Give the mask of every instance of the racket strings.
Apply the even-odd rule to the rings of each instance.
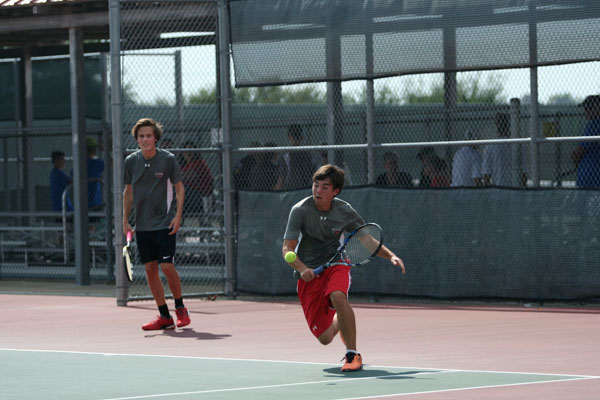
[[[381,232],[376,226],[366,226],[354,234],[347,243],[344,249],[344,256],[352,262],[359,262],[372,256],[378,251],[382,237]]]

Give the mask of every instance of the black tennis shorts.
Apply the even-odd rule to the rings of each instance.
[[[163,229],[165,230],[149,231],[136,231],[136,240],[141,263],[145,264],[154,261],[158,261],[159,264],[164,263],[174,263],[176,244],[176,234],[169,235],[170,229]]]

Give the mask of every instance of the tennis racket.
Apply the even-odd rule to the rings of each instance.
[[[132,251],[130,246],[132,238],[132,232],[128,230],[127,235],[127,243],[123,248],[124,266],[127,278],[130,283],[133,279],[132,256]]]
[[[316,268],[314,271],[315,276],[319,275],[332,265],[346,265],[352,267],[363,265],[369,262],[379,251],[383,243],[383,232],[381,227],[375,223],[368,223],[359,227],[348,235],[348,236],[338,248],[336,254],[326,263]],[[293,275],[298,279],[301,277],[297,270]]]

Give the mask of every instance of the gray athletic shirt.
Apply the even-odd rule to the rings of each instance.
[[[337,198],[333,199],[331,210],[326,212],[320,211],[316,208],[313,197],[309,196],[293,206],[290,212],[286,229],[283,240],[300,240],[297,252],[298,256],[302,262],[311,268],[315,268],[326,262],[335,255],[339,244],[340,237],[343,232],[350,232],[364,223],[360,216],[348,202]]]
[[[147,160],[143,158],[141,149],[128,156],[125,161],[124,184],[132,184],[136,226],[136,231],[151,231],[167,229],[176,213],[176,198],[173,185],[182,180],[179,165],[175,156],[170,152],[157,148],[155,157]]]

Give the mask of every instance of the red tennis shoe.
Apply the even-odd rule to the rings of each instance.
[[[142,328],[144,330],[155,330],[174,329],[174,323],[173,318],[167,318],[160,315],[158,315],[156,319],[148,323],[143,325]]]
[[[189,325],[191,322],[187,308],[183,307],[179,307],[175,310],[177,317],[176,323],[178,328],[180,328]]]

